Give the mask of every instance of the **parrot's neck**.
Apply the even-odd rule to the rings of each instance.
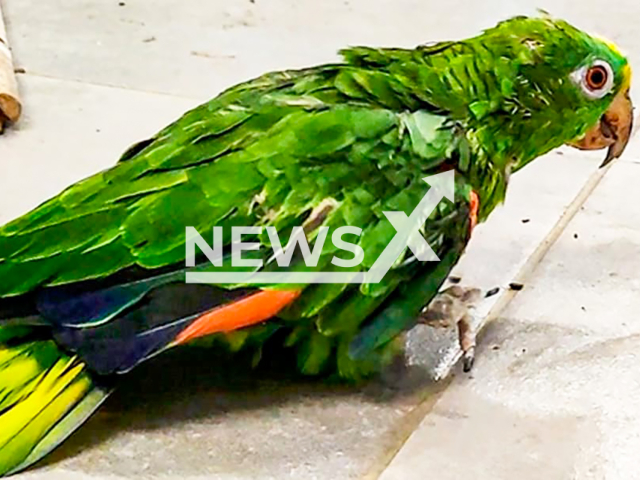
[[[574,125],[561,122],[544,122],[543,126],[536,126],[525,118],[517,118],[519,115],[493,115],[477,123],[470,122],[467,126],[467,139],[471,147],[472,157],[467,175],[470,183],[480,198],[479,221],[485,219],[495,207],[504,201],[507,187],[511,174],[518,171],[537,158],[563,145],[575,137],[576,133]]]

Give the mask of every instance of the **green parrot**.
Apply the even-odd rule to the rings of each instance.
[[[205,342],[210,348],[247,349],[258,363],[265,345],[277,345],[295,354],[299,371],[311,375],[332,372],[353,381],[375,373],[397,354],[402,333],[414,326],[462,254],[476,221],[482,222],[504,199],[510,174],[564,143],[587,149],[608,148],[605,164],[622,154],[631,132],[630,66],[614,45],[547,16],[540,18],[516,17],[467,40],[436,43],[411,49],[355,47],[342,50],[342,62],[267,74],[233,87],[126,151],[115,166],[77,183],[30,212],[0,228],[0,476],[17,472],[39,460],[77,429],[105,400],[121,375],[168,348]],[[287,282],[287,274],[341,273],[355,277],[371,270],[402,228],[397,228],[435,190],[428,178],[441,174],[454,176],[452,201],[443,198],[424,218],[417,237],[397,251],[390,268],[379,282]],[[248,280],[214,284],[185,282],[189,274],[212,274],[228,271]],[[300,240],[287,265],[281,262],[285,238]],[[426,242],[440,261],[422,261],[424,252],[410,246]],[[279,283],[249,281],[256,272],[274,274]],[[219,239],[196,250],[189,238],[212,239]],[[314,244],[314,253],[304,252],[304,239]],[[345,238],[325,237],[341,228]],[[252,242],[244,251],[238,248],[243,238]],[[462,343],[470,356],[472,345]]]

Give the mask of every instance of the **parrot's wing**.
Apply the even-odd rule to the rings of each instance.
[[[250,288],[231,291],[208,285],[184,284],[186,226],[194,227],[204,238],[210,238],[213,226],[223,227],[223,244],[231,244],[231,226],[274,226],[280,234],[302,223],[326,200],[336,206],[321,224],[334,228],[350,224],[364,231],[359,242],[366,259],[361,268],[369,268],[396,233],[383,212],[401,210],[409,216],[429,188],[421,178],[445,169],[448,161],[464,162],[470,151],[460,128],[445,117],[420,110],[413,112],[390,107],[392,92],[380,87],[380,79],[364,69],[356,80],[378,95],[366,101],[347,74],[355,76],[356,70],[327,67],[316,70],[273,74],[236,87],[191,112],[149,140],[132,147],[115,167],[86,179],[0,230],[0,317],[17,324],[50,324],[59,343],[80,354],[95,372],[126,371],[168,345],[218,331],[228,331],[265,320],[295,300],[312,308],[300,312],[301,318],[320,314],[322,304],[329,307],[338,296],[353,293],[343,285],[312,289],[300,298],[300,287],[263,291]],[[466,223],[466,187],[461,176],[459,203],[437,211],[424,227],[427,237],[438,244],[438,254],[446,254],[458,232],[446,219],[455,217],[454,225]],[[358,290],[372,308],[360,308],[349,325],[358,326],[403,281],[415,274],[413,266],[395,271],[396,279]],[[258,255],[270,255],[270,240],[263,234]],[[335,250],[328,250],[322,257],[318,268],[328,267]]]
[[[180,264],[185,260],[185,226],[193,226],[202,236],[209,237],[213,226],[224,226],[225,244],[230,243],[230,226],[280,225],[302,216],[325,198],[361,197],[370,208],[394,196],[411,180],[434,169],[448,158],[456,148],[455,129],[445,126],[444,118],[420,112],[408,114],[349,105],[329,106],[308,100],[308,105],[296,98],[294,107],[286,98],[250,108],[228,108],[201,115],[186,124],[180,121],[160,139],[149,145],[132,158],[75,185],[33,211],[0,229],[0,297],[20,295],[37,288],[105,278],[128,269],[154,269]]]
[[[457,130],[441,117],[423,112],[399,113],[391,110],[350,105],[329,106],[310,100],[284,98],[265,99],[252,109],[235,107],[180,121],[132,157],[112,168],[77,184],[30,213],[5,226],[0,232],[0,258],[1,296],[24,296],[17,302],[23,307],[30,292],[35,292],[32,315],[42,315],[46,321],[64,329],[58,339],[74,351],[87,350],[87,356],[100,357],[92,366],[98,371],[125,370],[172,341],[202,313],[231,300],[216,294],[204,295],[191,285],[184,285],[185,226],[194,226],[206,239],[214,226],[223,226],[225,244],[230,243],[230,226],[271,225],[281,228],[301,224],[310,211],[329,197],[340,205],[324,224],[331,226],[356,225],[363,229],[361,244],[366,258],[374,260],[396,233],[382,212],[395,209],[410,214],[429,187],[421,180],[460,150]],[[173,319],[148,315],[148,325],[134,308],[160,287],[178,282],[174,296],[191,295],[199,299],[177,311],[164,307],[156,310],[176,313]],[[146,325],[135,332],[137,337],[152,328],[154,335],[146,333],[143,342],[123,334],[120,324]],[[274,294],[265,299],[280,306],[284,299]],[[104,329],[116,328],[120,335],[106,335]],[[20,317],[23,313],[0,313],[4,317]],[[433,228],[434,238],[443,237],[439,228]],[[263,304],[262,311],[274,311]]]

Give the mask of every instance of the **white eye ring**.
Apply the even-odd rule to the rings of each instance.
[[[601,99],[610,92],[613,87],[614,81],[614,76],[612,68],[607,62],[601,60],[597,60],[590,65],[582,67],[572,73],[571,78],[574,83],[579,86],[585,95],[591,99]]]

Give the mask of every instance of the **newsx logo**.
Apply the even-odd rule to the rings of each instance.
[[[299,247],[306,266],[313,267],[317,265],[329,232],[329,227],[324,226],[320,228],[312,251],[303,228],[299,226],[294,227],[287,246],[283,249],[276,227],[246,227],[232,227],[231,260],[231,265],[235,267],[254,267],[259,268],[263,266],[263,259],[242,258],[243,251],[259,250],[262,245],[258,242],[242,242],[242,235],[260,235],[266,230],[274,252],[274,258],[279,267],[289,267],[295,250]],[[203,237],[192,227],[187,227],[186,232],[188,240],[187,245],[187,267],[195,267],[195,246],[199,247],[213,266],[223,267],[223,232],[222,227],[213,227],[213,246],[209,245]],[[334,231],[331,238],[334,246],[339,249],[353,254],[353,258],[347,260],[334,256],[330,262],[338,267],[347,268],[359,265],[364,260],[364,251],[359,245],[345,241],[342,236],[349,234],[360,236],[362,232],[361,228],[349,226],[343,226]]]
[[[439,261],[438,257],[420,233],[421,227],[444,197],[453,203],[455,186],[454,171],[452,170],[422,179],[431,186],[409,217],[402,211],[387,211],[383,212],[396,231],[395,235],[368,271],[362,272],[271,271],[267,272],[258,270],[264,265],[261,259],[243,258],[243,252],[258,250],[262,245],[257,242],[243,242],[243,235],[258,235],[266,231],[274,252],[273,256],[279,267],[289,267],[295,250],[299,248],[306,267],[316,267],[329,233],[329,227],[324,226],[319,228],[313,250],[309,246],[303,227],[294,227],[288,243],[284,249],[275,227],[244,226],[232,227],[231,267],[248,267],[253,271],[186,271],[186,283],[225,284],[270,284],[354,283],[379,283],[407,247],[419,261]],[[193,227],[186,227],[186,267],[196,268],[196,245],[214,267],[223,267],[223,228],[216,225],[213,229],[213,242],[211,246]],[[346,241],[343,237],[350,234],[360,236],[363,229],[353,226],[344,226],[336,229],[332,234],[331,239],[335,247],[351,254],[352,258],[344,259],[334,256],[330,262],[337,267],[350,268],[360,265],[364,259],[364,251],[359,245]]]

